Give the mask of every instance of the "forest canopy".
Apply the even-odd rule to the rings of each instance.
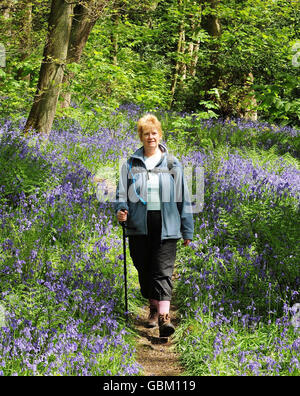
[[[141,2],[136,0],[79,0],[72,3],[63,1],[19,0],[5,0],[0,4],[1,48],[2,66],[0,70],[0,110],[3,117],[22,113],[26,118],[30,110],[45,60],[45,50],[49,44],[49,36],[51,8],[56,7],[58,14],[62,15],[62,6],[72,7],[72,23],[69,41],[66,33],[58,35],[66,41],[56,39],[55,43],[61,47],[66,46],[67,56],[63,66],[63,79],[57,86],[59,90],[57,113],[77,116],[79,112],[96,112],[103,104],[113,109],[124,103],[134,103],[150,109],[155,107],[197,113],[201,118],[220,117],[225,118],[240,117],[265,120],[284,125],[299,126],[300,110],[299,1],[277,0],[225,0],[194,1],[188,0],[149,0]],[[48,56],[48,64],[56,60]]]

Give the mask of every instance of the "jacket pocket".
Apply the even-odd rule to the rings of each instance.
[[[181,228],[181,219],[178,211],[177,206],[174,202],[170,202],[169,204],[164,203],[163,222],[163,226],[165,235],[169,237],[177,237],[179,238],[181,234],[180,230]]]
[[[132,233],[139,233],[144,234],[146,233],[145,224],[145,209],[143,204],[139,201],[137,203],[129,202],[128,204],[129,208],[128,219],[127,223],[129,228],[131,228]]]

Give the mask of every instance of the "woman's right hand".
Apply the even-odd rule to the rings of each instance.
[[[117,218],[119,222],[125,222],[127,220],[127,216],[128,212],[127,210],[119,210],[117,213]]]

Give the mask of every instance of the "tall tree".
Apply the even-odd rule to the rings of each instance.
[[[249,119],[253,121],[257,120],[257,103],[255,95],[255,92],[253,88],[254,78],[253,72],[249,72],[248,76],[246,76],[246,81],[244,85],[244,89],[243,96],[241,100],[241,109],[242,111],[241,116],[246,119]]]
[[[174,101],[176,91],[183,92],[187,89],[188,81],[190,77],[195,77],[196,73],[196,68],[198,61],[200,44],[201,24],[202,3],[198,0],[178,0],[177,11],[180,19],[176,55],[176,61],[172,78],[171,87],[171,91],[170,108]]]
[[[210,52],[210,75],[207,80],[207,86],[208,90],[218,87],[219,83],[220,75],[220,71],[218,63],[218,52],[219,50],[218,39],[221,35],[221,26],[218,15],[219,0],[205,0],[203,3],[204,11],[201,22],[202,26],[208,33],[211,37]]]
[[[88,39],[90,32],[101,15],[108,1],[106,0],[86,0],[75,5],[73,19],[68,47],[67,58],[67,64],[74,63],[79,63],[82,55],[82,53]],[[65,108],[70,106],[71,98],[71,93],[69,89],[69,83],[75,75],[73,72],[69,71],[64,73],[63,81],[64,91],[62,94],[62,102],[61,107]]]
[[[199,55],[200,41],[199,32],[200,34],[201,18],[201,4],[198,4],[198,9],[196,13],[194,15],[194,13],[190,16],[190,20],[192,35],[192,39],[189,44],[189,51],[190,63],[188,66],[189,74],[194,77],[196,74],[196,69],[198,61]]]
[[[213,37],[219,37],[221,34],[221,27],[218,15],[218,9],[220,2],[220,0],[205,0],[204,3],[205,8],[206,6],[206,11],[204,16],[203,17],[203,24],[207,30],[209,34]]]
[[[52,0],[51,9],[48,25],[48,33],[47,40],[44,50],[43,59],[40,71],[38,83],[33,105],[29,114],[25,128],[25,132],[31,129],[46,135],[50,133],[54,118],[59,97],[63,84],[68,87],[69,81],[75,75],[71,72],[65,74],[66,66],[68,63],[79,62],[85,45],[92,28],[95,24],[108,0],[79,0],[75,2],[64,0]],[[67,88],[63,95],[63,106],[66,107],[70,105],[71,95]]]
[[[171,86],[171,92],[170,107],[171,107],[173,102],[178,80],[180,76],[180,70],[182,67],[182,62],[181,58],[185,51],[185,17],[184,13],[185,9],[185,4],[184,0],[178,0],[178,10],[181,17],[179,28],[178,40],[177,45],[176,62],[173,75]]]
[[[32,129],[46,135],[50,133],[54,118],[65,67],[72,23],[72,19],[74,7],[74,3],[63,0],[52,0],[51,9],[48,26],[48,34],[46,44],[44,48],[43,59],[41,66],[37,88],[33,104],[25,127],[25,131]]]
[[[112,52],[112,57],[113,63],[116,67],[118,64],[118,57],[117,59],[118,51],[118,33],[116,32],[119,22],[119,17],[118,13],[116,13],[112,16],[112,20],[114,29],[113,28],[111,34]]]

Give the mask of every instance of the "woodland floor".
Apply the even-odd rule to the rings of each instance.
[[[136,360],[143,368],[143,376],[178,376],[183,375],[183,369],[180,363],[178,353],[176,353],[176,348],[174,343],[172,340],[172,336],[168,338],[160,338],[158,326],[154,328],[146,328],[145,324],[147,320],[149,312],[149,308],[145,306],[140,310],[139,314],[135,320],[134,325],[138,335],[136,349],[137,349]],[[175,305],[171,304],[170,310],[171,320],[175,328],[179,321]]]

